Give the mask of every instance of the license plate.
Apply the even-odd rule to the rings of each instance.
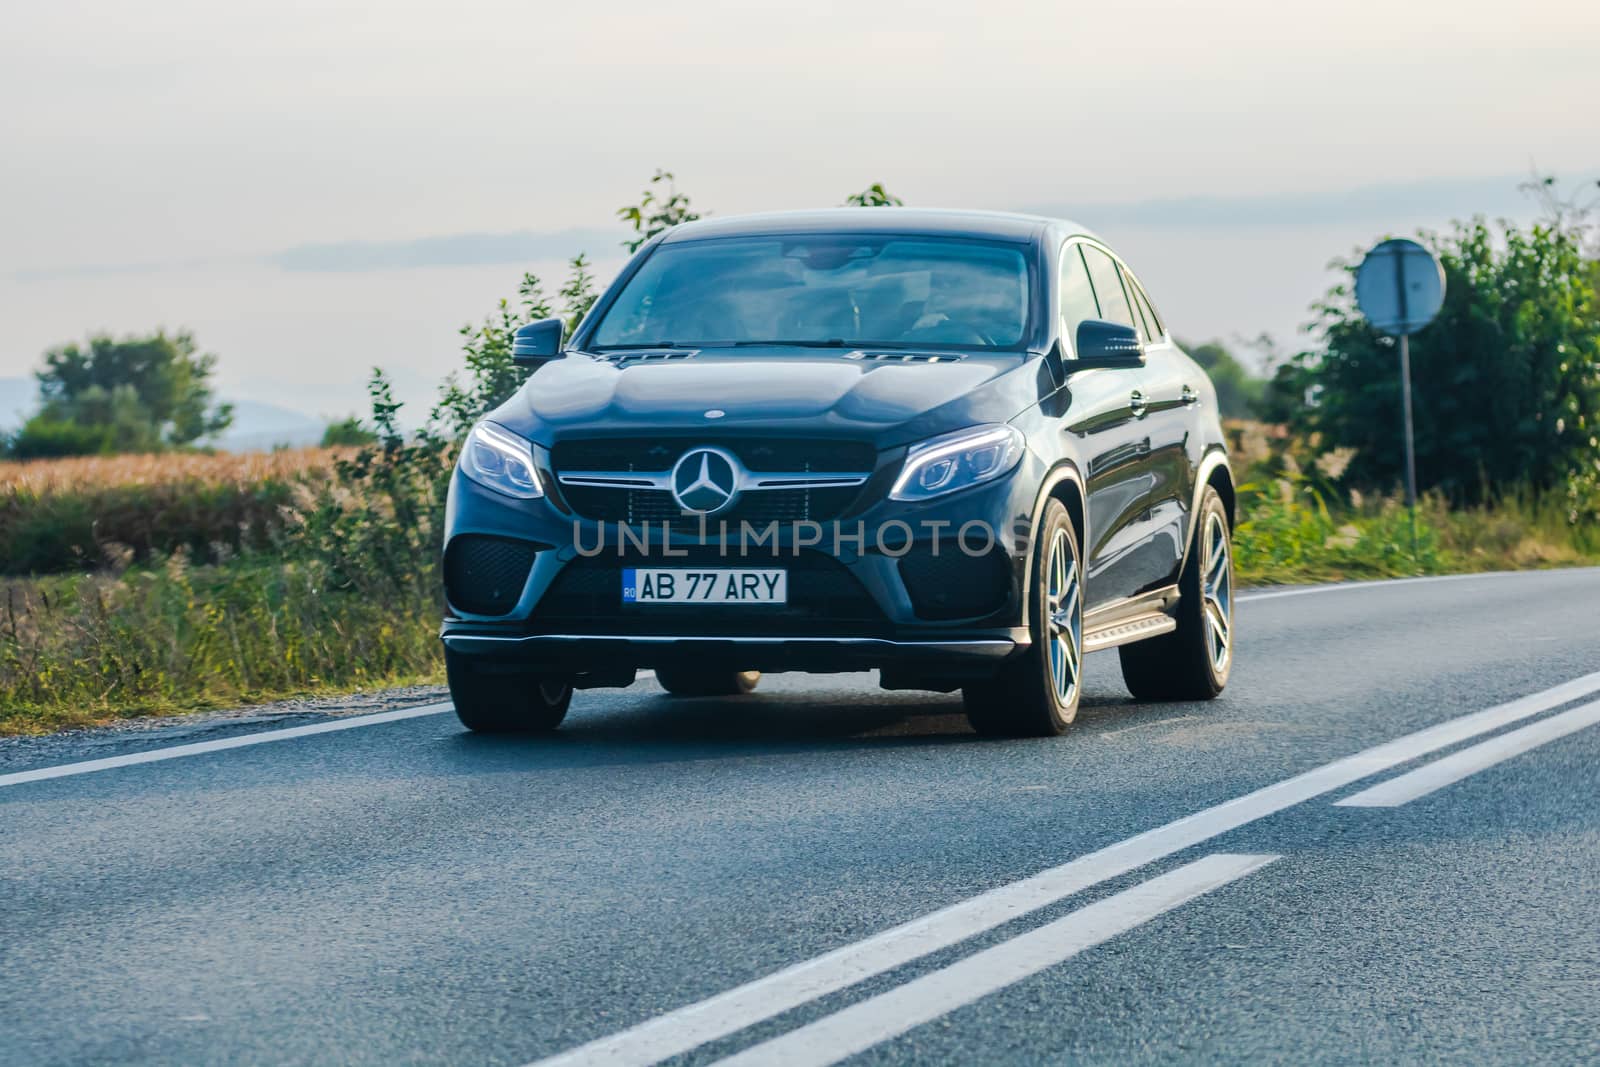
[[[622,599],[624,603],[682,604],[693,603],[726,604],[785,604],[787,600],[787,577],[785,569],[681,568],[625,568],[622,577]]]

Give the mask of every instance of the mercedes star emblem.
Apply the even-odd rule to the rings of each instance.
[[[671,472],[672,495],[682,509],[689,512],[708,515],[723,511],[732,505],[738,494],[739,467],[736,458],[720,448],[700,447],[689,450],[678,460]]]

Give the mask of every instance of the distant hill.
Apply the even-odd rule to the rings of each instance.
[[[37,382],[31,378],[0,378],[0,432],[13,430],[23,423],[36,402],[37,396]]]
[[[266,450],[282,445],[294,447],[319,444],[328,419],[311,416],[275,404],[223,397],[234,405],[234,422],[214,443],[216,447],[231,451],[249,451]]]
[[[327,419],[307,415],[282,406],[250,400],[230,399],[234,406],[234,424],[214,443],[216,447],[231,451],[267,450],[280,445],[295,447],[319,444]],[[0,432],[9,432],[19,427],[38,404],[37,382],[31,378],[0,378]]]

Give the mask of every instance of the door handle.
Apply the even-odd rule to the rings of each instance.
[[[1195,405],[1199,399],[1198,395],[1189,384],[1185,384],[1182,389],[1181,396],[1181,401],[1183,405],[1187,407]]]
[[[1134,418],[1143,418],[1148,410],[1148,405],[1143,393],[1136,389],[1130,393],[1129,411]]]

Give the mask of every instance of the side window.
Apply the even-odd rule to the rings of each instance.
[[[1086,319],[1099,318],[1099,312],[1082,257],[1080,245],[1074,245],[1064,249],[1061,259],[1060,296],[1061,306],[1062,328],[1071,348],[1075,351],[1077,326]]]
[[[1081,246],[1098,303],[1102,319],[1137,328],[1136,321],[1121,284],[1117,264],[1109,255],[1098,249],[1086,245]]]
[[[1152,340],[1157,340],[1164,336],[1165,330],[1142,288],[1130,277],[1125,274],[1124,277],[1128,284],[1129,290],[1134,296],[1136,302],[1148,325]]]
[[[1152,320],[1145,312],[1136,283],[1126,270],[1121,270],[1121,277],[1125,293],[1129,299],[1140,334],[1141,340],[1145,343],[1151,343],[1158,335],[1152,326]]]

